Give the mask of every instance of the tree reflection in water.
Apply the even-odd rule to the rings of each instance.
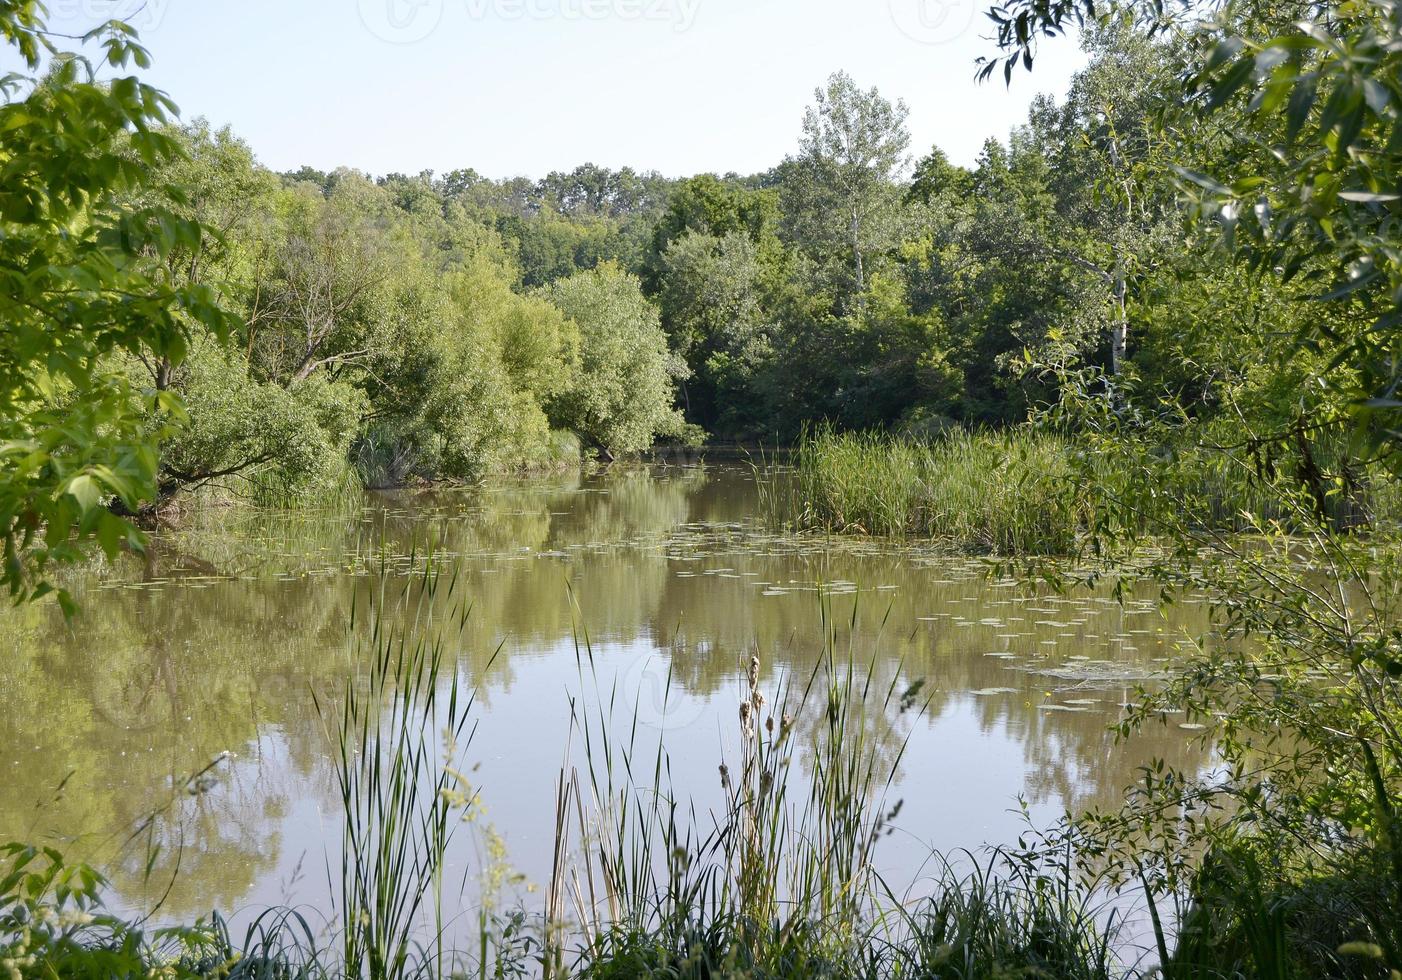
[[[215,512],[157,537],[147,557],[78,572],[71,586],[84,612],[70,625],[49,605],[5,609],[0,676],[0,837],[62,842],[71,856],[111,861],[117,886],[134,902],[147,905],[171,888],[164,909],[178,915],[288,901],[324,902],[326,840],[334,841],[336,804],[325,733],[317,721],[310,692],[335,699],[350,666],[345,624],[380,569],[403,573],[430,552],[456,563],[474,606],[459,651],[460,670],[481,692],[482,725],[476,742],[487,805],[521,869],[539,882],[549,861],[552,780],[568,731],[567,691],[584,697],[574,656],[575,621],[582,616],[608,684],[617,676],[647,724],[667,739],[681,784],[707,799],[752,649],[762,650],[767,682],[810,671],[822,646],[817,583],[823,583],[841,639],[884,686],[926,679],[927,716],[895,722],[912,728],[898,788],[911,847],[976,845],[1016,831],[1009,810],[1020,792],[1043,814],[1113,802],[1151,754],[1188,767],[1206,762],[1172,721],[1125,752],[1106,729],[1134,684],[1116,676],[1149,673],[1180,637],[1206,630],[1204,606],[1180,602],[1167,622],[1146,602],[1120,607],[1103,596],[1038,596],[984,576],[981,562],[912,545],[777,535],[755,526],[755,484],[745,468],[618,468],[596,475],[497,483],[481,490],[371,495],[359,511]],[[208,791],[188,794],[184,780],[225,749],[237,754]],[[164,806],[147,839],[119,848],[144,817]],[[657,692],[670,673],[675,689],[666,719]],[[893,719],[864,717],[875,738]],[[151,844],[159,844],[149,882],[144,878]]]

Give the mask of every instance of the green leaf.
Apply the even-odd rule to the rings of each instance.
[[[1337,196],[1344,200],[1359,203],[1383,203],[1402,199],[1402,195],[1370,192],[1366,191],[1341,191]]]
[[[82,474],[69,481],[64,492],[78,502],[81,512],[85,513],[100,505],[103,495],[101,489],[93,478],[87,474]]]
[[[126,521],[110,513],[104,513],[98,522],[96,532],[100,546],[109,560],[117,557],[130,529]]]
[[[1317,76],[1312,72],[1298,78],[1291,92],[1286,111],[1287,126],[1286,131],[1287,142],[1293,142],[1301,130],[1316,99],[1317,85]]]

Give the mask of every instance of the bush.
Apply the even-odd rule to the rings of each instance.
[[[57,851],[18,844],[0,845],[0,976],[18,980],[22,977],[89,978],[93,980],[132,980],[161,975],[175,980],[226,973],[233,962],[226,958],[213,964],[214,934],[202,927],[162,930],[148,937],[140,928],[102,910],[101,893],[107,884],[97,872],[83,864],[69,865]],[[211,971],[198,973],[187,965],[196,958],[211,961]]]
[[[161,495],[212,484],[241,487],[245,495],[262,500],[308,495],[322,496],[337,489],[344,478],[347,453],[366,407],[364,395],[357,387],[319,374],[291,387],[253,378],[241,353],[206,336],[193,343],[189,357],[174,378],[188,413],[187,421],[161,446]]]

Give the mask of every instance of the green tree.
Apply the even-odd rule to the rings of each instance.
[[[362,390],[320,374],[292,387],[251,377],[243,352],[210,336],[195,339],[189,356],[172,374],[172,388],[179,392],[187,413],[186,421],[175,429],[162,447],[159,500],[209,485],[235,489],[254,500],[291,499],[318,489],[332,489],[343,473],[349,449],[367,409]]]
[[[1142,280],[1165,258],[1182,249],[1182,237],[1169,179],[1169,151],[1174,136],[1155,121],[1173,67],[1163,47],[1123,29],[1091,32],[1085,44],[1092,63],[1073,79],[1070,92],[1059,110],[1046,103],[1044,116],[1034,112],[1031,128],[1045,147],[1055,202],[1049,237],[1035,244],[1097,282],[1108,327],[1110,374],[1118,379],[1125,371],[1129,355],[1130,309]]]
[[[1326,353],[1315,383],[1333,394],[1332,407],[1290,427],[1321,432],[1349,419],[1363,442],[1402,466],[1402,400],[1397,397],[1402,384],[1402,250],[1398,249],[1397,217],[1402,190],[1402,14],[1385,0],[1361,0],[1317,8],[1222,4],[1204,12],[1210,27],[1187,36],[1180,94],[1193,132],[1214,131],[1221,148],[1202,170],[1182,169],[1182,187],[1193,198],[1197,215],[1220,222],[1230,248],[1258,269],[1312,282],[1316,299],[1341,310],[1302,327],[1294,350]],[[1068,28],[1120,16],[1152,34],[1174,24],[1163,3],[1125,2],[1101,6],[1090,0],[1014,0],[990,11],[998,27],[999,57],[983,61],[984,76],[1000,66],[1009,80],[1019,62],[1031,68],[1038,43]],[[1295,442],[1294,432],[1276,432],[1276,443]]]
[[[1117,470],[1114,487],[1099,486],[1086,547],[1105,562],[1091,575],[1153,579],[1168,602],[1190,590],[1212,596],[1214,627],[1180,666],[1128,711],[1120,733],[1134,736],[1180,711],[1199,722],[1220,763],[1208,773],[1152,763],[1120,809],[1075,820],[1069,835],[1093,864],[1135,878],[1150,896],[1191,895],[1173,950],[1160,930],[1160,954],[1166,975],[1383,976],[1402,966],[1402,824],[1396,811],[1402,768],[1397,538],[1394,518],[1369,527],[1372,507],[1396,495],[1399,273],[1395,210],[1399,195],[1402,20],[1395,5],[1365,2],[1312,6],[1229,4],[1190,12],[1209,29],[1184,31],[1178,87],[1165,82],[1165,92],[1185,107],[1165,115],[1181,138],[1173,159],[1195,216],[1219,225],[1225,250],[1187,248],[1188,286],[1149,279],[1140,299],[1179,334],[1174,349],[1214,367],[1234,363],[1224,394],[1232,414],[1204,426],[1171,398],[1137,413],[1118,412],[1092,393],[1093,372],[1072,372],[1055,419],[1077,426],[1087,449],[1078,458]],[[1149,35],[1173,23],[1165,4],[1014,1],[991,11],[1000,28],[1004,72],[1031,61],[1038,40],[1074,24],[1128,15]],[[1225,486],[1250,488],[1228,531],[1217,524]]]
[[[608,457],[647,449],[660,435],[682,435],[683,419],[674,406],[676,380],[685,375],[685,366],[670,352],[657,310],[644,296],[638,279],[614,266],[604,266],[596,270],[578,273],[551,286],[545,295],[580,328],[580,366],[564,391],[551,401],[550,414],[556,425],[572,429]]]
[[[645,262],[644,281],[650,292],[659,291],[664,270],[662,258],[675,240],[692,231],[722,238],[735,232],[744,234],[769,257],[777,258],[781,247],[777,236],[780,214],[778,194],[774,189],[756,189],[739,185],[733,180],[723,180],[711,174],[701,174],[681,182],[672,192],[652,231],[652,245]]]
[[[792,237],[820,258],[844,255],[850,276],[848,295],[860,295],[866,288],[868,255],[894,246],[901,193],[894,184],[908,165],[909,134],[906,128],[908,109],[903,101],[889,102],[875,89],[861,90],[846,72],[837,72],[815,94],[815,102],[805,114],[799,155],[792,160],[785,184],[786,210]]]
[[[395,249],[392,237],[384,232],[391,203],[385,194],[357,174],[343,172],[329,195],[295,192],[289,197],[274,252],[249,313],[250,346],[257,369],[287,384],[303,381],[319,371],[334,371],[371,362],[390,342],[381,329],[388,321],[382,314]]]
[[[765,273],[756,244],[743,232],[733,231],[721,237],[694,230],[672,241],[661,259],[665,270],[658,299],[673,348],[691,366],[696,384],[682,382],[688,416],[710,426],[719,420],[721,406],[725,406],[730,429],[742,418],[752,397],[752,379],[770,357],[772,325],[766,312]]]
[[[203,121],[167,130],[182,148],[182,155],[156,171],[156,184],[173,183],[183,188],[182,214],[211,230],[195,249],[179,248],[160,258],[160,267],[168,281],[214,289],[229,310],[238,312],[240,322],[227,340],[201,334],[192,339],[190,358],[178,365],[165,358],[138,357],[131,375],[150,387],[179,394],[186,407],[185,417],[171,432],[161,450],[157,508],[181,493],[211,486],[256,499],[282,499],[328,488],[344,477],[347,451],[366,410],[363,393],[346,379],[335,379],[327,371],[310,385],[283,370],[259,372],[249,360],[260,341],[260,330],[274,320],[286,328],[286,312],[261,305],[268,278],[286,239],[287,200],[275,176],[257,164],[251,149],[228,130],[213,132]]]
[[[114,354],[178,363],[186,353],[193,323],[223,334],[229,322],[208,287],[173,283],[153,273],[147,256],[198,250],[205,234],[197,222],[177,213],[178,189],[163,198],[146,196],[152,168],[179,157],[179,144],[162,128],[175,107],[162,93],[127,74],[99,84],[88,58],[57,51],[44,27],[44,7],[31,0],[0,5],[0,35],[31,73],[48,57],[48,74],[41,79],[12,74],[0,80],[0,131],[6,135],[0,149],[0,526],[5,540],[1,582],[19,599],[35,598],[53,590],[46,576],[54,563],[79,559],[85,543],[95,539],[108,554],[141,541],[133,527],[110,511],[110,501],[135,512],[157,492],[157,442],[166,423],[180,417],[180,403],[170,392],[138,389],[122,376]],[[101,43],[103,60],[113,68],[146,67],[149,58],[129,27],[114,21],[86,37]]]

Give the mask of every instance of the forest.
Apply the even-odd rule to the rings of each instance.
[[[168,382],[194,406],[189,437],[172,449],[171,481],[191,482],[236,468],[294,489],[333,472],[343,456],[373,486],[410,479],[469,479],[497,470],[551,463],[551,431],[575,433],[589,450],[634,453],[662,438],[792,442],[811,422],[909,432],[1018,423],[1056,394],[1036,365],[1099,367],[1153,399],[1169,396],[1197,416],[1220,412],[1238,388],[1254,393],[1271,385],[1232,352],[1259,339],[1249,332],[1229,341],[1217,329],[1266,288],[1247,272],[1223,266],[1217,232],[1186,227],[1177,204],[1173,166],[1212,163],[1181,156],[1182,143],[1149,130],[1175,67],[1171,48],[1108,29],[1093,40],[1093,60],[1061,104],[1046,99],[1005,143],[989,141],[972,171],[952,165],[937,147],[915,159],[904,123],[907,108],[839,73],[826,81],[795,131],[795,151],[766,174],[678,178],[585,166],[536,181],[484,179],[470,170],[372,178],[348,171],[268,174],[235,136],[194,125],[170,132],[187,156],[165,178],[190,189],[187,215],[219,230],[219,241],[202,254],[173,256],[177,274],[214,288],[245,325],[227,347],[198,351],[183,375]],[[235,392],[207,392],[203,363],[233,350],[249,382],[238,398],[264,399],[279,426],[250,438],[205,406]],[[1272,302],[1292,314],[1299,304],[1273,290]],[[1289,393],[1298,379],[1275,379]]]
[[[906,107],[838,72],[824,82],[795,128],[794,152],[763,174],[673,178],[586,166],[534,180],[483,178],[471,170],[372,177],[351,171],[270,173],[236,134],[197,122],[154,129],[164,152],[133,191],[210,234],[164,251],[158,276],[174,290],[205,289],[234,320],[229,331],[195,330],[185,360],[130,352],[106,365],[136,388],[180,395],[189,417],[161,451],[159,498],[213,482],[247,496],[322,494],[349,478],[368,486],[479,479],[488,473],[558,466],[584,451],[612,458],[668,441],[789,444],[814,423],[924,436],[950,428],[1008,427],[1054,404],[1068,374],[1090,369],[1111,380],[1125,410],[1212,420],[1245,409],[1264,424],[1313,418],[1320,402],[1304,381],[1327,365],[1299,358],[1292,338],[1318,328],[1313,279],[1226,261],[1222,220],[1189,223],[1180,205],[1184,171],[1209,174],[1238,165],[1225,118],[1206,128],[1171,118],[1183,45],[1111,26],[1087,33],[1090,63],[1061,100],[1039,99],[1026,122],[1003,141],[988,141],[972,170],[951,164],[939,147],[915,150],[905,127]]]
[[[281,831],[259,830],[270,850],[218,871],[222,778],[248,750],[337,816],[340,868],[324,853],[332,926],[318,934],[296,908],[257,913],[240,939],[221,910],[190,924],[107,910],[108,878],[60,852],[91,833],[0,845],[0,976],[228,977],[788,977],[1397,978],[1402,962],[1402,8],[1389,0],[1305,3],[1010,0],[987,11],[994,35],[974,73],[988,86],[1034,84],[1043,45],[1079,41],[1087,57],[1065,92],[1035,99],[1025,121],[962,167],[938,146],[913,146],[907,101],[838,70],[816,83],[785,156],[760,173],[670,175],[586,164],[537,178],[447,172],[272,171],[238,133],[189,117],[141,77],[151,54],[120,20],[76,38],[49,30],[42,3],[0,0],[0,40],[19,70],[0,79],[0,516],[14,652],[0,666],[4,750],[59,757],[10,761],[51,803],[0,799],[0,835],[72,795],[124,816],[118,874],[198,903],[202,885],[174,817],[191,806],[221,902],[242,894],[244,865],[275,868]],[[541,707],[546,659],[572,687],[540,892],[529,910],[480,905],[468,948],[445,951],[450,826],[470,825],[483,894],[517,883],[475,783],[476,711]],[[876,867],[909,788],[937,783],[948,812],[979,789],[929,775],[950,757],[988,753],[1006,735],[1042,797],[1009,801],[1029,825],[969,868],[937,851],[928,894],[901,899]],[[618,674],[725,724],[712,804],[700,805],[661,744],[640,750],[641,692],[627,720],[600,667],[641,648],[670,658],[660,678],[638,659]],[[648,467],[648,458],[675,448],[746,453],[747,467]],[[982,740],[934,749],[924,728],[964,712]],[[283,788],[257,819],[283,829],[303,791]],[[148,782],[104,785],[84,758]],[[816,594],[806,626],[781,601]],[[135,814],[157,782],[173,801]],[[1181,635],[1135,625],[1152,611]],[[873,631],[860,603],[885,604]],[[1064,813],[1032,823],[1048,800]]]

